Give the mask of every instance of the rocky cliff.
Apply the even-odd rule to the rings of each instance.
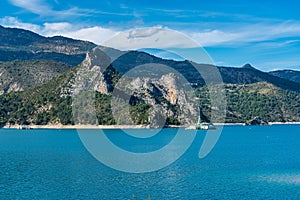
[[[197,118],[197,106],[194,98],[192,95],[192,89],[184,78],[172,70],[168,73],[160,73],[162,66],[153,64],[142,67],[133,68],[132,70],[122,75],[112,67],[110,57],[104,53],[101,49],[96,48],[87,54],[86,58],[78,68],[72,87],[71,92],[73,96],[85,92],[90,91],[112,96],[112,113],[120,124],[133,124],[134,122],[130,118],[134,117],[127,113],[130,107],[145,104],[149,106],[147,124],[154,127],[163,126],[171,120],[183,124],[188,124],[195,123]],[[82,100],[86,101],[86,98]]]

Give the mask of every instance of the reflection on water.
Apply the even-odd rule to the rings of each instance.
[[[271,175],[263,175],[258,177],[258,180],[267,182],[271,183],[288,184],[296,185],[300,186],[300,174],[275,174]]]

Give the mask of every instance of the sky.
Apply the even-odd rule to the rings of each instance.
[[[218,0],[210,1],[196,0],[192,1],[174,0],[116,0],[112,1],[106,0],[75,0],[71,1],[61,0],[1,0],[0,5],[0,25],[7,27],[16,27],[30,30],[45,36],[61,35],[78,39],[88,40],[100,45],[113,46],[117,42],[122,43],[122,49],[154,48],[158,49],[183,47],[194,49],[194,58],[202,47],[208,54],[216,65],[240,67],[248,62],[260,70],[267,71],[282,69],[289,69],[300,70],[300,14],[299,10],[300,2],[288,0],[283,1],[255,0],[250,1],[236,0]]]

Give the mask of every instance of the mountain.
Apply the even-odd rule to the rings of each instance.
[[[290,70],[279,70],[275,71],[272,71],[268,73],[271,74],[271,75],[286,79],[292,81],[300,83],[300,71]]]
[[[23,90],[27,88],[35,87],[47,82],[55,76],[64,73],[69,69],[81,63],[84,59],[87,52],[96,46],[96,45],[90,42],[71,39],[59,36],[51,37],[44,37],[33,32],[26,30],[15,28],[7,28],[0,26],[0,94]]]
[[[90,42],[86,41],[76,40],[60,36],[49,37],[45,37],[37,34],[33,32],[27,30],[15,28],[7,28],[0,25],[0,49],[3,49],[11,51],[26,51],[35,53],[40,52],[54,52],[68,54],[78,54],[85,53],[95,47],[96,45]]]
[[[1,50],[0,48],[0,61],[6,62],[10,61],[21,60],[49,60],[58,62],[62,62],[70,65],[75,66],[81,63],[85,57],[85,54],[74,54],[70,55],[61,53],[51,52],[39,52],[35,53],[26,51],[13,51]]]
[[[300,84],[293,81],[288,80],[275,76],[272,75],[268,73],[260,71],[254,68],[243,68],[223,67],[219,67],[220,72],[222,76],[224,83],[235,84],[248,84],[262,82],[267,82],[272,84],[280,88],[290,90],[296,91],[300,91]]]
[[[210,102],[210,95],[207,86],[199,86],[193,89],[197,98],[189,99],[190,91],[183,87],[182,80],[176,73],[170,72],[158,77],[150,73],[152,69],[156,70],[160,66],[150,64],[145,70],[150,69],[146,74],[141,71],[128,71],[125,77],[114,66],[120,62],[117,58],[110,66],[110,61],[102,51],[96,48],[89,52],[83,62],[76,67],[71,68],[63,74],[56,76],[44,84],[34,88],[30,88],[20,92],[15,92],[0,96],[0,124],[36,124],[41,125],[50,124],[145,124],[155,127],[167,124],[191,124],[197,119],[197,105],[200,105],[205,116],[210,120],[212,110],[222,112],[222,108],[216,107]],[[285,122],[300,121],[300,92],[284,89],[268,82],[255,79],[254,83],[243,84],[237,83],[229,83],[225,84],[227,106],[225,122],[245,122],[257,117],[267,121],[276,121]],[[245,73],[249,70],[253,73],[253,69],[244,69],[238,69]],[[132,63],[141,62],[145,59],[135,59]],[[211,92],[219,91],[214,86]],[[137,51],[128,55],[138,55]],[[142,53],[141,55],[150,58],[147,54]],[[187,62],[181,62],[177,65],[182,65]],[[89,93],[89,89],[96,92]],[[130,66],[128,60],[126,66]],[[174,62],[163,60],[163,62]],[[213,121],[218,122],[219,118]],[[277,81],[282,80],[278,77]]]
[[[257,69],[250,64],[248,63],[244,65],[240,68],[249,69],[255,70]]]
[[[48,38],[25,30],[0,27],[1,40],[0,49],[3,53],[0,71],[0,125],[15,124],[36,124],[40,125],[51,124],[144,124],[155,127],[163,125],[178,124],[193,124],[197,118],[199,104],[203,113],[210,121],[214,112],[218,114],[213,122],[221,122],[220,118],[225,107],[212,104],[211,98],[219,92],[226,94],[226,99],[216,99],[220,102],[227,102],[225,122],[245,122],[257,117],[267,121],[300,121],[300,83],[292,81],[260,71],[249,64],[239,68],[229,67],[216,67],[212,65],[195,63],[191,61],[176,61],[159,58],[144,52],[134,51],[122,51],[106,47],[95,47],[92,43],[65,38],[60,36]],[[224,83],[224,90],[220,91],[218,83],[208,88],[203,77],[213,70],[219,70]],[[12,39],[5,41],[4,36]],[[194,68],[196,67],[200,70],[201,74]],[[94,92],[89,94],[89,88]],[[74,106],[80,109],[74,110]]]
[[[27,60],[37,59],[57,61],[58,62],[63,62],[75,66],[82,62],[85,57],[86,52],[97,46],[91,42],[76,40],[60,36],[50,37],[44,37],[30,31],[16,28],[6,28],[0,25],[0,61]]]
[[[17,60],[16,61],[6,62],[0,62],[0,94],[8,93],[15,91],[20,91],[29,88],[35,87],[43,84],[47,82],[52,79],[52,78],[69,70],[72,66],[64,63],[48,60],[27,60],[23,61]]]
[[[205,69],[209,71],[215,67],[207,64],[199,64],[189,61],[178,61],[161,59],[149,54],[142,52],[135,51],[125,52],[119,54],[122,55],[112,63],[114,67],[120,74],[124,74],[132,69],[137,66],[141,66],[148,63],[163,65],[175,70],[185,77],[190,83],[194,83],[200,86],[205,85],[205,82],[201,75],[195,68],[196,65],[200,69]],[[273,84],[279,88],[291,90],[296,91],[300,91],[300,84],[295,82],[284,79],[256,69],[249,64],[240,68],[232,67],[217,67],[222,77],[224,83],[229,84],[248,84],[262,82],[267,82]]]
[[[274,85],[266,82],[258,82],[258,83],[243,85],[235,84],[231,84],[225,85],[227,96],[227,113],[226,122],[246,122],[254,118],[259,117],[265,121],[274,122],[285,122],[300,121],[300,93],[295,91],[285,90]]]
[[[14,28],[5,28],[0,26],[0,61],[27,60],[48,60],[65,63],[69,65],[75,66],[81,63],[85,57],[87,52],[96,46],[95,44],[85,41],[75,40],[59,36],[51,37],[44,37],[30,31]],[[213,66],[203,64],[199,64],[187,61],[178,61],[162,59],[146,53],[137,51],[130,51],[126,52],[115,49],[103,47],[97,47],[109,54],[110,57],[113,57],[112,64],[117,71],[122,75],[134,68],[134,67],[149,63],[152,63],[166,66],[176,70],[186,78],[189,82],[199,86],[205,85],[205,82],[193,65],[197,65],[199,68],[208,69]],[[225,84],[250,84],[265,81],[281,88],[295,91],[299,91],[299,83],[295,83],[294,81],[288,81],[282,77],[275,76],[271,73],[266,73],[258,70],[249,64],[245,64],[242,68],[224,67],[218,67]]]

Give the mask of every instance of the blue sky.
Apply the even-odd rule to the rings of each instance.
[[[266,71],[278,69],[293,69],[300,70],[300,14],[299,10],[300,4],[295,1],[268,1],[254,0],[250,1],[216,0],[212,1],[152,0],[126,0],[116,0],[112,1],[104,0],[75,0],[71,1],[61,0],[1,0],[0,5],[1,9],[0,16],[0,24],[4,26],[25,28],[46,36],[60,35],[93,41],[98,44],[103,44],[113,36],[121,32],[143,27],[143,30],[138,29],[132,35],[147,38],[158,34],[161,38],[165,33],[163,29],[178,31],[195,42],[206,50],[217,65],[228,66],[241,66],[246,63],[250,63],[259,69]],[[172,45],[180,40],[169,34],[160,44]]]

